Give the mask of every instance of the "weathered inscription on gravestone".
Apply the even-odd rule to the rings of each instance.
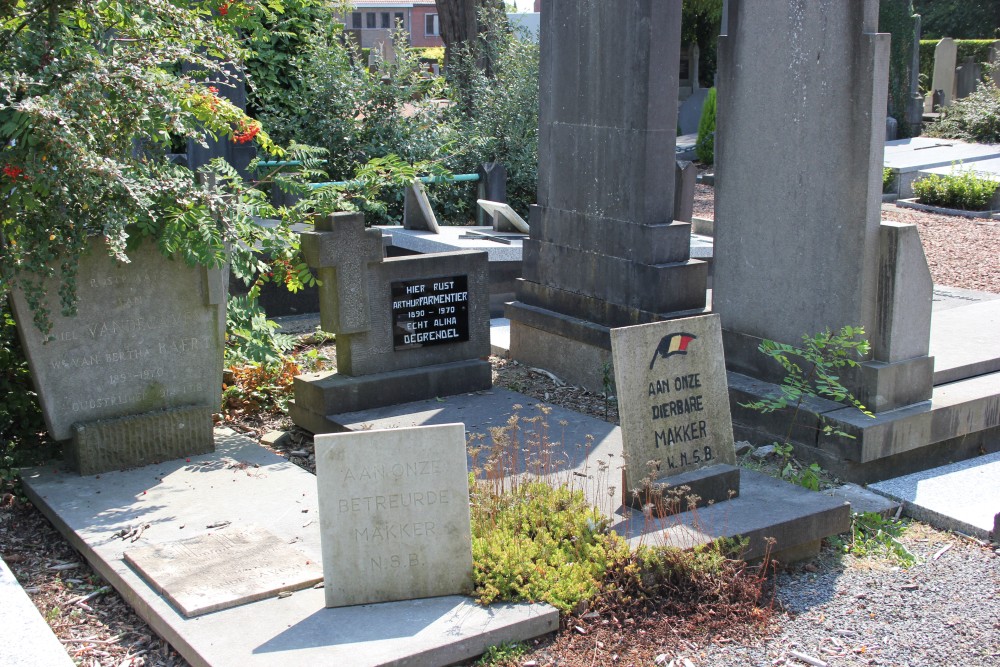
[[[73,425],[179,407],[200,406],[216,409],[220,402],[225,305],[225,290],[220,271],[188,266],[181,261],[164,258],[151,242],[129,252],[131,263],[121,263],[109,258],[100,243],[95,242],[89,255],[82,258],[77,280],[81,294],[75,317],[59,315],[58,292],[53,282],[48,291],[53,328],[47,340],[31,323],[31,311],[20,291],[14,293],[13,304],[50,434],[59,441],[71,438]]]
[[[394,350],[401,350],[433,345],[465,341],[469,340],[469,314],[468,277],[464,275],[397,281],[391,283]]]
[[[156,590],[163,595],[185,616],[192,617],[263,599],[282,592],[298,590],[312,586],[322,579],[322,572],[319,564],[275,535],[261,528],[254,527],[238,532],[216,532],[168,543],[151,545],[128,550],[124,554],[124,560]]]
[[[625,455],[626,490],[639,489],[647,478],[654,482],[712,466],[736,463],[719,316],[709,315],[615,329],[610,332]]]
[[[465,428],[461,423],[400,429],[320,435],[315,438],[326,606],[334,607],[465,593],[471,591],[472,565],[468,478],[465,447]]]

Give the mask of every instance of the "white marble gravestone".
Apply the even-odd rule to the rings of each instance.
[[[462,423],[399,429],[363,431],[316,436],[315,442],[326,606],[334,607],[467,593],[471,592],[472,580],[471,534],[465,429]]]

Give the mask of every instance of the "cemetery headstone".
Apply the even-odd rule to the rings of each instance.
[[[316,221],[315,231],[302,233],[303,255],[320,280],[320,316],[322,329],[336,334],[337,371],[308,374],[297,377],[294,384],[295,401],[289,411],[295,423],[315,433],[343,429],[326,418],[330,415],[490,388],[489,287],[487,253],[478,251],[459,251],[385,258],[381,230],[365,228],[361,214],[341,213]]]
[[[129,252],[131,263],[120,263],[109,257],[98,240],[81,260],[77,280],[80,297],[76,316],[61,316],[56,283],[46,290],[53,328],[46,338],[32,324],[32,313],[22,293],[14,292],[12,303],[49,433],[56,440],[72,440],[67,452],[76,469],[86,475],[213,451],[212,416],[221,404],[226,297],[223,271],[188,266],[180,259],[167,259],[149,242]]]
[[[635,504],[648,501],[646,490],[654,492],[685,486],[704,501],[724,501],[739,494],[739,470],[733,466],[736,461],[719,315],[707,315],[614,329],[611,333],[615,377],[625,457],[623,502]]]
[[[721,316],[729,368],[760,378],[780,379],[782,369],[757,351],[761,338],[797,345],[803,335],[861,325],[873,341],[906,338],[909,357],[880,344],[848,385],[863,404],[879,413],[926,399],[931,395],[933,361],[928,355],[930,316],[919,304],[931,300],[925,261],[919,247],[898,240],[901,229],[880,230],[881,172],[883,163],[889,36],[876,33],[877,3],[850,4],[831,0],[795,6],[796,10],[755,11],[747,1],[730,2],[730,34],[720,37],[717,218],[713,281],[713,307]],[[895,261],[913,267],[916,277],[906,298],[889,287]],[[774,43],[783,45],[766,68],[752,53]],[[771,85],[781,104],[753,105],[764,85]],[[887,313],[914,313],[908,333],[894,325]],[[808,173],[824,185],[805,189],[797,186],[797,175]],[[775,62],[794,74],[775,83],[772,75]],[[822,125],[806,121],[818,113],[830,120]],[[821,57],[802,57],[822,44]],[[769,191],[766,201],[753,194]]]
[[[611,3],[601,0],[551,0],[542,14],[539,141],[538,203],[530,213],[530,238],[524,242],[523,275],[516,298],[505,310],[511,322],[511,358],[546,368],[567,381],[601,391],[603,369],[610,361],[610,329],[703,312],[706,304],[707,264],[690,258],[690,223],[673,221],[675,193],[673,178],[666,178],[675,155],[680,43],[680,2]]]
[[[251,526],[244,530],[228,532],[224,530],[171,542],[126,549],[123,559],[188,618],[268,598],[282,592],[309,588],[323,579],[320,563],[311,562],[305,554],[267,530]]]
[[[945,37],[939,41],[935,48],[931,92],[925,105],[925,112],[933,112],[938,110],[933,104],[932,92],[942,90],[941,107],[949,107],[955,98],[955,92],[956,83],[955,76],[957,61],[957,46],[953,38]]]
[[[440,231],[437,219],[422,183],[418,180],[414,180],[411,184],[406,187],[404,198],[403,226],[407,229],[421,229],[436,233]]]
[[[971,57],[969,57],[959,66],[956,69],[955,99],[963,99],[975,91],[982,77],[982,69],[980,64]]]
[[[325,435],[316,437],[316,462],[326,607],[335,607],[457,594],[468,594],[472,587],[472,561],[469,493],[464,424],[443,425]]]
[[[477,188],[477,199],[503,203],[507,203],[506,191],[507,171],[505,165],[499,162],[491,162],[478,165],[476,173],[479,177]],[[477,208],[477,226],[485,226],[489,224],[484,217],[485,212],[481,208]]]

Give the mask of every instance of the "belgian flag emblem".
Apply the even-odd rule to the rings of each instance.
[[[659,343],[653,356],[649,367],[651,371],[658,357],[667,358],[674,355],[686,355],[689,344],[698,337],[689,333],[680,332],[669,334],[663,337]]]

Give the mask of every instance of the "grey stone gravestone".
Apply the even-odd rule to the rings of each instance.
[[[709,89],[705,88],[696,88],[690,96],[681,103],[679,110],[678,124],[680,135],[697,134],[704,105],[707,98]]]
[[[647,491],[662,492],[663,487],[689,487],[685,495],[695,494],[704,501],[724,501],[739,494],[739,470],[733,466],[736,461],[719,315],[708,315],[615,329],[611,333],[615,378],[621,423],[625,461],[622,502],[642,503],[649,500]]]
[[[956,68],[955,99],[961,99],[966,97],[975,91],[982,77],[982,68],[980,64],[974,61],[973,57],[968,57],[961,65]]]
[[[307,262],[316,269],[320,281],[321,328],[336,334],[337,371],[297,376],[294,384],[295,400],[289,412],[296,424],[317,433],[343,429],[326,419],[327,415],[490,388],[489,289],[487,253],[472,250],[385,258],[380,229],[365,229],[363,215],[343,212],[317,221],[315,231],[302,233],[302,249]]]
[[[81,258],[77,281],[80,297],[75,317],[59,315],[58,290],[54,281],[48,291],[53,330],[47,339],[31,324],[32,314],[22,294],[15,291],[12,302],[49,433],[56,440],[73,440],[66,453],[80,474],[91,474],[213,451],[212,414],[219,410],[221,401],[226,292],[223,273],[163,257],[152,242],[130,251],[131,263],[120,263],[108,257],[102,243],[95,240],[89,254]]]
[[[325,435],[316,437],[317,478],[326,599],[326,607],[334,607],[467,593],[472,589],[472,552],[465,428],[461,423],[431,426]]]
[[[171,542],[127,549],[123,559],[188,618],[256,601],[287,591],[293,591],[311,587],[323,579],[321,566],[302,552],[267,530],[252,526],[240,531],[219,531]]]
[[[707,265],[690,257],[690,224],[673,221],[675,188],[671,177],[676,139],[680,18],[680,0],[621,4],[595,0],[551,0],[542,14],[538,204],[530,213],[530,238],[524,242],[523,275],[515,301],[505,311],[511,322],[511,357],[532,365],[545,367],[570,382],[601,391],[604,366],[610,362],[610,328],[649,322],[703,312],[706,301]]]
[[[404,198],[404,204],[403,225],[405,229],[421,229],[435,233],[439,233],[439,226],[434,212],[422,183],[418,180],[414,180],[411,184],[406,187]]]
[[[881,174],[884,145],[888,35],[876,34],[877,2],[850,4],[828,0],[803,6],[801,15],[784,9],[755,11],[745,2],[735,0],[729,4],[731,33],[720,38],[717,218],[713,281],[713,307],[722,317],[728,366],[753,376],[776,379],[782,370],[756,350],[762,337],[796,345],[804,335],[847,326],[863,326],[873,341],[910,340],[908,357],[894,353],[892,344],[875,346],[873,358],[848,383],[863,404],[881,413],[931,396],[933,360],[927,356],[930,322],[930,283],[921,248],[898,240],[902,228],[880,229]],[[775,83],[780,106],[749,104],[774,71],[755,62],[754,51],[778,43],[786,46],[771,59],[795,74]],[[890,281],[894,261],[912,267],[916,277],[902,302],[901,283]],[[906,311],[912,318],[909,332],[894,326],[885,314]],[[823,185],[805,190],[795,183],[796,174],[811,173]],[[822,111],[831,122],[810,125],[805,119]],[[804,51],[825,44],[820,58],[801,58]],[[796,258],[794,262],[781,261],[774,253],[778,247]],[[771,193],[765,200],[754,193]]]
[[[955,73],[957,62],[957,46],[953,38],[945,37],[939,41],[935,48],[931,90],[925,103],[925,112],[938,111],[933,105],[933,93],[940,90],[943,94],[940,104],[941,108],[950,106],[955,97]]]

